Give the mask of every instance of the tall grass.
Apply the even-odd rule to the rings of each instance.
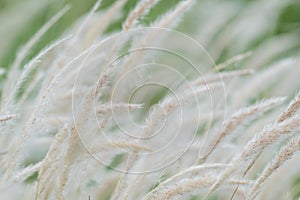
[[[44,37],[75,8],[67,5],[54,15],[13,54],[15,60],[1,70],[0,161],[0,199],[226,199],[298,199],[300,194],[299,179],[300,120],[299,113],[300,102],[299,65],[299,21],[288,22],[289,17],[298,16],[293,9],[299,8],[297,1],[264,0],[258,1],[232,1],[210,0],[204,1],[188,0],[182,1],[148,0],[133,1],[121,0],[110,3],[97,1],[94,6],[74,23],[57,30],[65,32],[55,39]],[[16,2],[8,8],[17,11],[19,7],[36,2],[32,0],[25,3]],[[35,12],[50,5],[44,1],[32,8]],[[11,35],[0,49],[2,53],[15,38]],[[0,14],[7,24],[10,19],[4,8]],[[50,43],[36,51],[43,40]],[[31,12],[23,16],[31,18]]]

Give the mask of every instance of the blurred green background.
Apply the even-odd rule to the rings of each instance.
[[[17,50],[44,24],[65,5],[71,5],[71,9],[66,13],[64,17],[49,30],[29,54],[27,60],[32,57],[46,45],[58,37],[72,25],[75,21],[92,8],[96,1],[97,0],[0,0],[0,67],[8,68],[15,57]],[[299,32],[299,42],[300,40],[300,1],[294,0],[284,9],[277,21],[277,28],[267,35],[268,37],[293,31]],[[140,20],[140,23],[148,25],[163,13],[177,4],[181,0],[160,0],[158,4],[150,12],[147,16]],[[121,29],[122,23],[129,11],[133,9],[136,4],[139,0],[128,0],[122,10],[121,17],[108,28],[107,32]],[[117,0],[102,0],[100,10],[105,9],[115,2]],[[246,6],[253,1],[241,0],[239,1],[242,6]]]
[[[17,50],[44,24],[56,13],[64,7],[64,5],[71,5],[71,9],[66,13],[62,19],[58,22],[43,36],[39,42],[29,54],[25,62],[31,58],[44,47],[52,41],[57,38],[65,31],[79,18],[91,9],[97,0],[18,0],[0,0],[0,60],[0,67],[8,68],[15,57]],[[139,22],[148,25],[162,13],[176,5],[181,0],[171,0],[171,5],[169,0],[161,0],[149,14]],[[122,23],[130,10],[132,10],[139,0],[128,0],[122,10],[121,17],[115,22],[110,25],[106,31],[107,32],[118,30],[122,28]],[[105,9],[115,2],[115,0],[103,0],[99,9],[101,10]]]

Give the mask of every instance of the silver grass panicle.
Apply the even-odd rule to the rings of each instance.
[[[94,13],[95,15],[96,10],[99,9],[100,5],[102,1],[103,0],[98,0],[94,5],[87,15],[84,19],[79,26],[76,31],[76,35],[74,35],[73,39],[72,37],[73,41],[71,42],[74,42],[79,39],[78,38],[82,32],[86,27],[87,23],[91,18]]]
[[[0,109],[2,109],[1,113],[6,111],[2,108],[7,108],[11,107],[10,102],[14,96],[17,89],[18,91],[18,89],[19,84],[26,78],[26,73],[24,77],[19,78],[19,83],[13,90],[13,92],[7,95],[6,92],[11,86],[11,82],[14,81],[11,77],[15,76],[18,77],[18,69],[20,64],[27,54],[29,50],[51,26],[65,14],[69,8],[70,7],[66,7],[63,9],[57,14],[47,23],[41,28],[21,50],[18,54],[12,66],[12,68],[10,72],[9,73],[7,83],[5,87],[3,89],[3,97],[7,96],[9,97],[1,101],[5,103],[3,107]],[[8,153],[8,159],[11,158],[15,158],[18,154],[21,145],[23,141],[27,136],[25,132],[22,137],[19,140],[18,144],[15,149]],[[6,171],[4,178],[8,176],[9,176],[10,170],[14,168],[16,166],[16,162],[14,162],[18,159],[14,159],[11,161],[7,161],[12,163],[10,165]],[[26,72],[26,68],[25,67],[25,72]],[[11,103],[14,104],[14,102]]]
[[[189,1],[180,3],[174,10],[170,12],[171,13],[166,15],[169,17],[165,17],[161,19],[157,26],[154,25],[154,27],[166,27],[171,28],[176,24],[170,24],[171,20],[172,22],[181,17],[179,14],[181,14],[191,5],[192,1],[190,0]],[[166,113],[160,113],[160,111],[156,114],[155,115],[156,111],[154,110],[154,114],[152,113],[150,114],[151,118],[150,123],[145,124],[144,132],[141,137],[148,137],[155,129],[157,125],[158,121],[159,121],[163,118]],[[149,2],[144,5],[143,1],[139,4],[138,4],[136,8],[128,18],[123,27],[123,30],[129,28],[129,25],[133,23],[134,17],[134,16],[138,15],[138,13],[144,10],[144,6],[148,4],[153,1],[150,0]],[[111,199],[115,199],[120,198],[120,196],[128,186],[129,185],[126,180],[126,175],[122,177],[121,177],[116,190]],[[126,170],[130,170],[131,168],[134,164],[137,159],[138,161],[138,156],[136,155],[132,155],[134,156],[128,158],[128,160]],[[162,107],[165,112],[169,112],[172,108],[176,107],[174,103],[172,102],[166,104],[162,103]],[[148,40],[153,42],[154,37],[156,36],[151,36],[146,39]],[[125,63],[125,69],[129,64]],[[145,40],[145,39],[142,39],[142,41]]]
[[[37,63],[43,56],[62,43],[66,40],[70,38],[71,37],[66,37],[50,45],[50,46],[43,50],[35,57],[28,63],[24,66],[24,70],[21,75],[13,89],[10,93],[10,95],[7,100],[7,103],[11,102],[10,101],[15,99],[17,94],[16,94],[21,88],[24,83],[28,77],[31,71],[33,71],[37,64]]]
[[[149,11],[159,0],[143,0],[139,2],[135,7],[129,14],[124,23],[122,27],[122,31],[125,32],[135,27],[137,20],[147,14]],[[106,59],[106,61],[112,60],[114,54],[117,53],[120,48],[121,41],[119,40],[121,39],[117,39],[117,41],[115,41],[113,47],[110,51]],[[126,64],[124,64],[123,68],[127,69],[127,68],[130,63]],[[129,59],[128,59],[129,61],[131,60]],[[104,64],[107,65],[107,63]]]
[[[56,136],[55,142],[53,142],[49,149],[46,156],[41,165],[39,171],[39,178],[38,176],[35,192],[35,198],[36,200],[40,194],[41,199],[43,196],[42,192],[44,191],[45,193],[45,188],[47,191],[47,189],[51,183],[51,182],[47,181],[55,172],[56,171],[59,164],[59,161],[62,159],[57,156],[62,154],[61,153],[62,149],[61,144],[63,143],[67,136],[68,132],[68,127],[65,127],[61,130],[60,130]]]
[[[230,165],[222,164],[215,163],[213,164],[206,164],[195,166],[190,167],[184,170],[162,182],[158,185],[158,187],[153,190],[149,193],[147,194],[146,198],[153,198],[153,196],[163,193],[161,190],[165,189],[167,185],[173,182],[177,183],[175,180],[180,177],[183,176],[204,170],[208,170],[221,168],[225,168],[229,166]]]
[[[294,99],[290,103],[288,107],[280,116],[278,120],[279,123],[284,121],[292,116],[299,110],[300,106],[300,93],[298,93]]]
[[[249,52],[244,53],[234,56],[231,58],[220,64],[215,67],[216,70],[219,71],[224,69],[228,67],[229,66],[231,66],[236,63],[242,61],[247,58],[251,56],[253,54],[250,50]]]
[[[189,1],[184,1],[179,3],[176,7],[167,13],[162,17],[156,20],[150,27],[154,27],[161,28],[166,29],[164,28],[170,29],[174,28],[177,24],[177,20],[181,19],[184,14],[192,5],[194,0],[187,0]],[[165,33],[162,31],[157,30],[159,31],[154,32],[150,32],[143,37],[133,42],[133,50],[135,46],[137,48],[143,48],[147,43],[148,45],[158,43],[166,37]],[[132,64],[133,61],[137,63],[138,63],[140,59],[144,57],[144,51],[142,51],[135,54],[130,54],[129,57],[124,64],[124,66],[125,70],[129,70],[133,63]],[[123,25],[123,30],[125,30],[126,26],[124,27]],[[142,5],[142,3],[137,6],[138,7]],[[142,13],[140,14],[146,15],[146,13]],[[129,17],[128,16],[127,21],[131,18]],[[139,10],[139,8],[136,9]]]
[[[258,191],[261,186],[271,174],[285,162],[289,159],[291,159],[294,153],[300,149],[300,138],[298,137],[294,137],[284,146],[283,146],[275,157],[266,167],[261,174],[256,180],[251,189],[247,197],[247,199],[253,199],[258,195]]]
[[[86,48],[87,48],[95,42],[95,40],[97,37],[102,35],[105,30],[110,24],[112,18],[120,11],[127,0],[119,0],[121,1],[116,1],[106,12],[99,17],[100,19],[97,18],[96,25],[94,24],[91,28],[90,26],[91,30],[87,33],[83,42],[83,47]]]
[[[275,84],[276,80],[274,80],[274,76],[279,78],[289,71],[290,68],[293,68],[296,63],[293,59],[285,59],[264,70],[262,70],[255,76],[251,76],[252,80],[247,83],[249,84],[244,84],[240,90],[242,90],[238,92],[235,94],[240,96],[234,96],[234,100],[233,104],[239,106],[243,105],[242,101],[243,103],[247,99],[251,98],[253,96],[269,87],[271,86],[269,85]]]
[[[299,97],[299,93],[289,105],[287,109],[282,113],[277,121],[278,123],[282,122],[293,115],[295,113],[296,113],[299,108],[298,105]],[[243,176],[244,177],[253,166],[258,158],[260,157],[262,152],[258,153],[260,154],[257,154],[250,165],[248,165],[247,169],[244,171]],[[232,196],[233,199],[235,192],[236,192],[238,188],[237,187]],[[256,190],[258,190],[258,188],[256,185]],[[257,192],[254,194],[256,195],[259,193]],[[262,183],[258,183],[259,186]],[[264,178],[266,178],[265,176]],[[259,181],[258,179],[257,181]]]
[[[227,72],[223,72],[218,74],[208,75],[205,76],[200,78],[197,80],[193,81],[192,85],[202,85],[214,82],[219,82],[226,81],[226,80],[241,76],[246,76],[251,75],[255,72],[253,70],[249,70],[248,69],[244,70],[238,70]]]
[[[297,112],[300,106],[300,98],[299,92],[294,99],[290,103],[286,110],[279,116],[278,123],[282,122],[289,118]],[[258,185],[261,185],[268,176],[272,173],[272,170],[270,169],[265,169],[263,172],[263,174],[260,179],[258,179],[253,187],[252,191],[250,192],[250,198],[253,198],[258,194]],[[295,144],[294,144],[296,139],[291,139],[288,145],[286,145],[280,153],[282,153],[282,151],[284,151],[288,152],[290,150],[290,146],[292,148],[294,147],[294,149],[292,150],[296,151],[294,146],[295,146]],[[275,166],[273,170],[274,170],[279,167],[280,163],[278,164],[280,161],[276,160],[274,161],[273,159],[273,166],[277,164],[279,166]],[[254,163],[260,155],[260,153],[255,160],[252,162]],[[277,156],[278,160],[280,156],[283,156],[280,154]],[[272,165],[272,164],[267,164],[269,165],[267,167],[272,168],[270,165]],[[286,160],[290,158],[287,155]],[[295,152],[293,152],[289,154],[293,154]],[[281,162],[285,162],[283,161],[281,159]],[[254,196],[252,197],[251,196],[252,194]],[[252,165],[248,166],[251,167],[251,166]],[[268,174],[270,174],[269,175],[265,175]]]
[[[21,182],[25,180],[29,177],[34,173],[40,170],[41,166],[43,163],[44,162],[41,162],[37,163],[33,165],[31,165],[27,167],[20,172],[18,173],[20,174],[15,175],[13,179],[13,180],[17,182]]]
[[[270,109],[278,104],[282,103],[285,99],[286,98],[276,98],[274,99],[270,99],[252,106],[245,108],[242,109],[233,114],[229,120],[227,120],[223,126],[220,133],[216,136],[216,138],[212,145],[209,146],[209,150],[200,158],[200,160],[205,161],[205,160],[222,140],[226,135],[230,134],[234,128],[239,125],[246,119],[258,113],[259,112],[263,112],[267,110],[268,109]]]
[[[21,63],[27,55],[30,50],[38,41],[48,30],[52,26],[71,8],[68,6],[64,8],[59,12],[42,27],[26,44],[18,53],[14,62],[12,65],[10,72],[9,70],[8,78],[6,82],[6,86],[3,89],[3,96],[13,96],[14,93],[9,93],[10,95],[7,94],[10,88],[13,81],[14,76],[17,77],[19,76],[17,74]],[[7,104],[8,104],[11,99],[12,98],[9,98],[5,100],[6,104]],[[8,105],[5,105],[4,108],[8,106]]]
[[[16,114],[9,114],[7,115],[1,115],[0,118],[0,122],[4,122],[12,119],[18,117],[18,115]]]
[[[161,191],[155,196],[154,196],[147,199],[157,199],[161,200],[166,199],[171,199],[175,197],[173,196],[179,196],[188,193],[197,189],[200,187],[206,187],[212,184],[216,181],[216,177],[207,176],[203,176],[200,178],[194,177],[190,179],[182,179],[173,185],[165,188]],[[233,186],[236,185],[248,185],[252,184],[252,182],[248,180],[228,180],[228,184]]]
[[[142,16],[147,14],[151,8],[152,7],[157,3],[158,3],[159,0],[141,0],[136,6],[129,14],[123,25],[123,31],[127,31],[128,30],[136,24],[138,18],[139,18]]]
[[[217,84],[217,85],[208,86],[200,88],[199,88],[195,91],[190,92],[182,95],[182,96],[177,99],[171,98],[166,98],[160,105],[161,109],[154,109],[150,114],[150,119],[146,122],[144,130],[144,133],[142,134],[142,138],[146,138],[150,136],[152,132],[154,132],[160,124],[160,123],[166,115],[175,109],[180,106],[186,101],[191,99],[191,96],[193,96],[198,93],[204,92],[210,89],[214,89],[212,87],[221,86]],[[132,164],[133,166],[138,159],[138,157],[139,156],[135,155],[130,158],[129,157],[130,161],[126,169],[129,170]],[[124,182],[122,188],[125,188],[129,186],[125,186]],[[127,185],[129,185],[128,182]]]
[[[269,145],[274,143],[284,136],[290,136],[291,133],[300,126],[300,120],[299,116],[296,116],[278,124],[276,123],[272,125],[267,126],[258,134],[249,141],[240,153],[235,156],[229,163],[233,166],[228,168],[222,173],[218,179],[211,187],[205,197],[206,199],[210,193],[217,189],[230,175],[235,170],[240,167],[244,164],[243,162],[251,161],[255,155],[259,155],[260,152]]]
[[[42,104],[45,102],[46,96],[50,93],[50,89],[51,83],[54,84],[55,82],[55,80],[60,74],[56,76],[55,76],[54,80],[51,81],[49,85],[45,88],[37,101],[37,105],[36,105],[35,109],[31,115],[24,129],[20,138],[18,139],[17,144],[7,155],[7,157],[8,161],[6,161],[8,164],[8,168],[6,169],[5,176],[2,178],[7,178],[10,176],[11,170],[13,170],[17,165],[17,160],[19,159],[12,159],[16,157],[21,148],[23,143],[26,139],[30,135],[29,130],[34,124],[38,118],[38,112],[40,111],[39,108],[44,105]]]
[[[89,3],[75,0],[70,4],[81,5],[76,8],[67,5],[51,18],[18,50],[9,68],[0,68],[1,107],[0,124],[0,199],[33,199],[37,200],[98,199],[130,200],[135,199],[238,199],[275,199],[297,199],[299,195],[299,165],[299,161],[300,92],[285,107],[286,99],[290,99],[299,88],[299,42],[298,31],[291,28],[294,23],[286,23],[285,13],[297,8],[296,1],[265,0],[249,2],[213,0],[196,1],[192,0],[177,1],[159,0],[122,0],[113,2],[94,0],[89,10],[72,24],[64,24],[65,33],[54,39],[47,39],[47,34],[58,27],[60,23]],[[0,20],[5,28],[10,21],[9,6],[0,9]],[[28,0],[21,5],[39,5],[36,9],[52,4],[44,0]],[[0,61],[4,63],[13,56],[5,57],[2,51],[11,51],[5,45],[0,47]],[[17,18],[25,18],[24,13],[11,8]],[[14,45],[13,37],[4,37],[0,26],[0,36]],[[275,180],[277,176],[285,177],[285,184]],[[18,8],[20,3],[13,1],[7,5]],[[35,51],[40,42],[45,43],[44,38],[48,44]],[[270,187],[272,195],[268,195]]]
[[[188,9],[192,7],[192,6],[195,1],[193,0],[187,0],[181,2],[172,10],[168,13],[167,13],[158,20],[152,24],[153,27],[168,28],[172,28],[176,26],[179,22],[179,21],[182,17],[182,16]]]
[[[112,111],[125,110],[141,109],[144,106],[141,104],[132,104],[121,103],[117,104],[110,104],[112,105],[108,104],[106,106],[106,104],[99,106],[96,111],[97,114],[104,114]]]
[[[116,147],[134,151],[136,152],[143,151],[154,151],[154,150],[148,147],[140,145],[141,144],[131,142],[131,143],[127,141],[118,141],[118,139],[115,139],[115,140],[111,142],[107,142],[103,144],[95,146],[94,149],[92,146],[91,149],[91,153],[95,153],[104,151],[106,149],[112,149]]]
[[[102,88],[106,85],[110,77],[110,73],[103,73],[94,89],[90,90],[84,98],[80,105],[77,113],[75,113],[76,117],[81,119],[82,120],[78,123],[77,121],[77,124],[73,124],[70,129],[70,137],[68,143],[66,154],[63,161],[62,165],[63,169],[60,175],[57,196],[58,199],[64,199],[63,195],[63,191],[66,183],[68,179],[70,169],[70,165],[74,162],[75,156],[76,147],[80,149],[79,138],[79,133],[83,131],[86,127],[86,123],[88,120],[89,114],[92,108],[94,96],[96,96],[97,97]]]

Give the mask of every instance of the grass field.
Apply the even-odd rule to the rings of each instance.
[[[299,199],[300,195],[300,134],[300,80],[300,2],[296,0],[241,0],[237,1],[221,0],[83,0],[0,0],[0,87],[1,103],[0,126],[0,200],[86,199],[90,200],[157,199],[217,200],[221,199],[283,199]]]

